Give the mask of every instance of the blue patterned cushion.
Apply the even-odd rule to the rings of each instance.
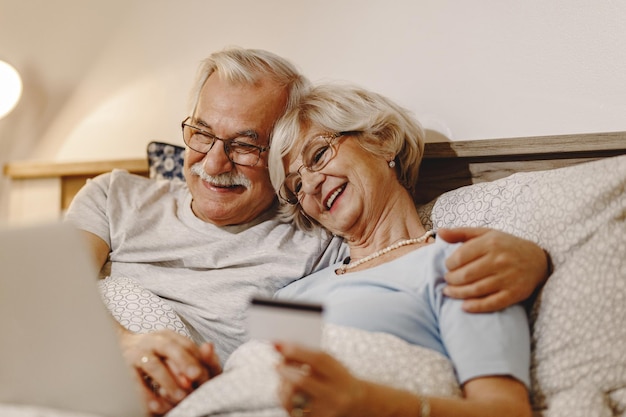
[[[160,179],[179,180],[184,181],[183,166],[184,152],[185,148],[183,147],[167,143],[153,141],[148,144],[147,151],[149,170],[149,177],[153,179]]]

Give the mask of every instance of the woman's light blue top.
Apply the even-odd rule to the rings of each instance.
[[[499,312],[486,314],[470,314],[462,310],[462,301],[443,296],[442,290],[446,284],[443,278],[446,272],[445,259],[459,246],[450,244],[438,238],[435,243],[417,249],[390,262],[364,270],[338,275],[333,271],[341,264],[334,265],[288,285],[277,292],[275,297],[322,303],[324,307],[324,319],[328,322],[375,332],[383,332],[395,335],[410,343],[433,349],[449,357],[454,365],[460,383],[482,376],[511,375],[530,387],[529,367],[530,363],[530,339],[527,315],[522,306],[516,305]]]

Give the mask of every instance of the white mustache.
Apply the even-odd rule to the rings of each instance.
[[[221,174],[217,176],[213,176],[206,173],[204,170],[201,162],[198,162],[191,166],[191,173],[200,177],[203,181],[208,182],[216,186],[226,187],[235,186],[242,186],[248,188],[251,186],[251,181],[245,176],[239,173],[234,173],[230,172]]]

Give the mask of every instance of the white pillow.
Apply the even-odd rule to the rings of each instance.
[[[531,318],[532,330],[532,406],[543,416],[579,416],[626,415],[626,199],[626,154],[560,169],[538,172],[518,173],[496,181],[468,186],[444,194],[434,201],[420,208],[421,220],[435,228],[459,226],[488,226],[534,241],[550,252],[554,265],[554,271],[534,306]]]
[[[109,277],[99,281],[99,287],[104,303],[118,322],[133,333],[147,333],[160,330],[169,329],[185,336],[191,337],[187,328],[171,305],[150,291],[144,288],[130,278],[120,277]]]

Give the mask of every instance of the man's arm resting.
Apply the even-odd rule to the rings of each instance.
[[[548,253],[533,242],[496,230],[485,228],[438,229],[437,236],[450,243],[465,242],[445,261],[449,272],[444,276],[449,285],[444,289],[444,294],[453,298],[465,299],[463,306],[466,311],[476,313],[497,311],[527,299],[546,281],[551,272],[551,263]]]
[[[118,324],[118,333],[124,358],[128,364],[136,373],[144,395],[144,400],[150,411],[155,414],[164,414],[176,405],[197,387],[222,371],[220,363],[211,343],[206,343],[198,346],[188,338],[170,330],[166,330],[144,334],[134,334]]]
[[[86,240],[94,263],[98,270],[102,269],[110,253],[110,249],[107,243],[102,239],[98,236],[90,232],[82,231],[82,234]]]
[[[144,395],[144,399],[149,410],[155,414],[164,414],[176,405],[198,386],[212,377],[221,373],[221,366],[212,345],[208,343],[198,346],[191,340],[170,330],[166,330],[145,334],[136,334],[129,331],[116,321],[117,330],[123,355],[127,363],[135,371]],[[82,231],[86,240],[94,263],[98,269],[102,268],[107,260],[110,252],[109,245],[102,239],[93,233]]]

